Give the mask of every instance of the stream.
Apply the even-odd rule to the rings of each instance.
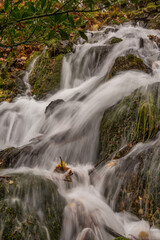
[[[160,54],[158,46],[153,42],[149,40],[148,35],[156,35],[160,37],[160,31],[146,29],[139,26],[125,25],[121,26],[105,27],[99,31],[87,33],[88,43],[80,38],[74,46],[74,52],[65,56],[63,62],[61,81],[61,89],[53,95],[48,97],[44,100],[37,101],[33,96],[24,96],[16,98],[12,103],[4,102],[0,105],[0,150],[12,147],[18,148],[29,146],[27,154],[20,156],[14,168],[5,169],[0,171],[0,176],[27,176],[38,176],[51,181],[58,186],[58,191],[66,201],[63,213],[63,219],[60,240],[112,240],[116,238],[106,230],[106,226],[112,229],[119,234],[133,240],[160,240],[160,230],[141,219],[128,212],[116,212],[116,204],[125,174],[121,179],[116,169],[122,169],[127,172],[132,163],[127,160],[130,155],[134,160],[143,149],[148,149],[160,140],[159,134],[154,140],[144,143],[139,143],[133,147],[131,151],[116,164],[107,164],[98,168],[89,175],[96,163],[99,146],[99,129],[104,111],[114,105],[119,101],[132,93],[137,89],[160,81]],[[38,217],[40,229],[45,229],[44,237],[35,239],[45,239],[49,240],[56,239],[51,236],[48,227],[45,223],[44,206],[41,205],[42,190],[47,191],[42,185],[37,185],[37,190],[33,193],[29,182],[25,184],[26,190],[24,190],[24,184],[19,183],[12,195],[6,197],[6,201],[21,202],[24,213],[29,206]],[[124,56],[128,54],[133,54],[142,60],[152,72],[148,73],[136,70],[124,71],[107,81],[106,77],[110,72],[118,56]],[[60,156],[72,171],[71,182],[64,181],[65,176],[54,171],[59,161]],[[61,99],[53,110],[45,115],[46,108],[50,103]],[[114,36],[123,40],[113,46],[109,43]],[[30,68],[24,80],[28,87],[27,91],[31,91],[28,79],[31,70]],[[2,237],[5,223],[0,220],[0,240]],[[140,39],[144,40],[144,47],[140,47]],[[26,191],[21,198],[22,190]],[[34,239],[28,234],[28,239]],[[22,225],[17,219],[17,224]],[[49,201],[55,200],[55,196]]]

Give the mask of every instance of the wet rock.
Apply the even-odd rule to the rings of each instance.
[[[26,90],[26,86],[21,78],[20,79],[19,77],[15,79],[17,85],[18,91],[19,93],[21,90],[24,91]]]
[[[109,27],[105,29],[104,33],[107,34],[110,32],[115,32],[119,29],[117,29],[113,27]]]
[[[115,37],[111,39],[110,42],[111,44],[115,44],[120,42],[123,41],[121,38],[117,38]]]
[[[109,159],[115,156],[118,158],[124,156],[123,153],[127,153],[129,149],[132,144],[134,145],[137,141],[145,141],[149,138],[152,138],[158,131],[159,127],[158,123],[158,119],[160,119],[160,116],[158,112],[159,101],[158,94],[160,87],[160,83],[149,85],[147,90],[143,88],[137,90],[129,96],[125,98],[115,105],[106,110],[103,116],[100,127],[100,145],[98,159],[100,162],[104,159]],[[154,127],[150,134],[147,129],[145,131],[143,126],[143,118],[139,120],[140,108],[141,108],[143,103],[146,103],[146,107],[151,105],[155,112],[155,114],[152,113],[153,119],[156,121],[152,123]],[[149,98],[154,98],[150,101]],[[142,116],[143,116],[143,112],[141,112]],[[123,147],[126,146],[126,148]]]
[[[95,74],[95,68],[97,72],[97,67],[99,67],[103,62],[107,56],[113,46],[110,44],[106,43],[106,45],[104,46],[95,46],[91,47],[84,57],[83,56],[82,63],[82,69],[84,69],[83,72],[78,73],[83,75],[82,76],[82,78],[85,72],[85,78],[88,73],[88,67],[90,70],[90,74]],[[81,72],[81,69],[80,70]]]
[[[53,57],[51,48],[49,48],[45,50],[37,60],[33,69],[29,77],[29,82],[31,85],[33,90],[33,94],[37,95],[40,99],[41,98],[45,97],[47,93],[55,92],[55,91],[59,89],[60,85],[60,77],[61,73],[62,61],[64,55],[63,54],[59,54],[58,56]]]
[[[154,224],[160,226],[159,216],[160,217],[159,209],[160,197],[160,175],[159,173],[160,165],[159,161],[160,155],[159,135],[156,135],[160,129],[159,122],[160,118],[159,107],[159,98],[160,84],[156,82],[155,84],[149,85],[147,90],[143,88],[137,90],[129,96],[125,98],[114,106],[113,106],[105,112],[101,123],[100,132],[100,146],[98,158],[100,163],[104,159],[102,165],[114,157],[114,161],[109,162],[108,167],[113,169],[113,178],[107,174],[104,183],[104,195],[111,203],[114,198],[115,203],[115,210],[120,211],[125,210],[130,211],[140,217],[142,217]],[[145,128],[143,116],[139,122],[139,114],[143,115],[143,110],[141,113],[140,111],[142,104],[146,104],[147,108],[154,109],[156,115],[151,113],[152,122],[154,127],[152,128],[151,135],[148,131],[150,127]],[[144,117],[149,116],[149,113],[145,112]],[[107,182],[110,177],[112,179],[110,184]],[[111,183],[112,187],[112,190],[108,189]],[[152,97],[152,101],[150,102],[150,97]],[[115,192],[119,194],[115,196]],[[147,141],[152,139],[152,141]]]
[[[144,48],[144,40],[145,39],[141,38],[140,37],[139,48]]]
[[[6,150],[1,150],[0,153],[0,159],[1,165],[0,163],[0,168],[11,168],[15,166],[21,156],[25,156],[25,155],[29,154],[32,148],[31,146],[24,146],[26,147],[18,148],[13,148],[15,147],[4,149]]]
[[[147,73],[151,73],[151,69],[143,63],[143,61],[139,58],[132,54],[128,54],[130,55],[119,57],[117,58],[112,69],[110,73],[107,77],[107,79],[112,77],[116,75],[118,72],[123,71],[129,70],[133,70],[137,69],[138,70],[145,71]]]
[[[94,234],[93,230],[89,228],[85,228],[85,230],[84,228],[77,240],[96,240],[95,234]]]
[[[141,218],[143,218],[148,221],[152,224],[158,227],[160,226],[159,216],[160,218],[159,210],[160,204],[160,194],[159,196],[160,188],[159,182],[160,180],[159,168],[160,166],[159,160],[160,155],[160,151],[159,138],[156,139],[158,140],[154,140],[154,144],[142,145],[137,146],[137,151],[133,152],[122,159],[120,161],[116,168],[114,176],[115,182],[112,184],[118,184],[119,179],[122,179],[118,195],[116,199],[116,205],[115,207],[116,211],[128,210]],[[105,191],[106,197],[109,194]],[[116,191],[116,188],[113,190]]]
[[[155,35],[148,35],[148,38],[152,41],[156,43],[159,48],[160,46],[160,38]]]
[[[46,107],[45,111],[46,117],[49,117],[54,111],[54,110],[62,104],[64,103],[64,100],[60,99],[57,99],[57,100],[50,102],[50,104]]]
[[[0,203],[0,213],[1,211],[0,219],[1,239],[4,240],[14,239],[18,240],[33,239],[37,239],[41,240],[49,238],[54,240],[58,240],[60,236],[62,221],[62,213],[64,208],[65,202],[64,198],[58,193],[57,187],[54,182],[43,177],[30,175],[17,175],[13,174],[12,181],[9,179],[5,179],[5,184],[3,185],[5,192],[5,196],[1,194]],[[0,183],[0,190],[1,188],[1,181]]]

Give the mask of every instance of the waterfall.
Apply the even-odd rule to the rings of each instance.
[[[125,26],[105,27],[100,31],[95,32],[91,31],[87,33],[89,39],[88,43],[80,39],[74,47],[74,52],[64,57],[63,62],[61,85],[61,89],[52,96],[42,101],[38,101],[30,96],[24,96],[16,98],[12,103],[4,102],[0,105],[0,150],[12,147],[21,148],[28,146],[31,148],[26,153],[20,156],[14,168],[5,169],[0,171],[0,176],[13,176],[17,175],[34,176],[40,176],[51,181],[58,186],[59,193],[64,197],[66,204],[63,213],[63,225],[60,240],[82,240],[87,235],[96,240],[110,240],[114,239],[113,235],[106,231],[106,226],[123,236],[133,239],[142,239],[140,235],[142,232],[147,234],[145,239],[152,240],[160,239],[160,232],[157,228],[150,227],[149,223],[127,212],[116,213],[116,207],[117,197],[131,163],[127,161],[128,157],[136,158],[143,149],[148,149],[160,139],[157,135],[157,139],[145,144],[139,143],[123,158],[119,160],[118,165],[106,165],[89,175],[93,168],[96,162],[98,152],[99,136],[99,128],[102,117],[105,110],[110,108],[126,96],[128,96],[140,87],[146,87],[150,84],[160,82],[160,53],[156,43],[149,40],[148,35],[159,35],[160,32],[155,30],[148,30],[138,26],[124,25]],[[40,185],[38,190],[32,194],[32,198],[30,198],[32,182],[28,185],[25,181],[25,185],[20,183],[11,200],[18,199],[23,206],[24,210],[31,204],[37,215],[39,220],[39,226],[44,228],[45,236],[43,239],[51,239],[50,233],[45,223],[43,211],[45,211],[40,204],[40,197],[44,197],[42,189]],[[141,59],[150,69],[150,73],[136,70],[131,70],[122,72],[108,80],[107,78],[118,56],[125,56],[129,53],[132,53]],[[59,163],[59,156],[67,163],[73,174],[71,183],[64,181],[64,176],[53,171]],[[45,114],[46,108],[51,102],[56,100],[63,100],[48,116]],[[113,37],[117,37],[124,40],[112,46],[110,42]],[[140,39],[144,39],[145,44],[144,48],[140,48]],[[25,77],[25,81],[28,87],[28,76],[31,71],[31,68]],[[24,185],[27,189],[23,197],[21,192]],[[124,165],[124,176],[118,173]],[[1,229],[4,228],[3,224],[0,220]],[[107,188],[107,196],[104,195]]]

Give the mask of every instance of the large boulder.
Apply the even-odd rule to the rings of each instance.
[[[160,156],[160,152],[159,135],[157,138],[150,142],[144,144],[140,143],[135,146],[130,153],[120,159],[112,160],[108,165],[112,170],[105,177],[103,186],[104,194],[109,204],[113,204],[114,211],[129,211],[139,217],[144,219],[148,221],[153,225],[160,227],[160,188],[160,174],[159,172],[160,164],[159,160]]]
[[[46,93],[58,90],[60,86],[60,77],[61,73],[62,61],[64,55],[62,54],[57,55],[56,57],[52,55],[52,51],[50,48],[45,50],[42,53],[38,58],[31,73],[29,77],[29,82],[31,85],[33,89],[33,94],[38,95],[36,96],[42,97],[46,95]]]
[[[1,239],[4,240],[14,239],[16,240],[35,239],[39,240],[48,239],[58,240],[60,236],[62,221],[62,214],[65,203],[65,201],[59,193],[55,184],[52,180],[47,179],[43,177],[30,175],[17,175],[11,176],[7,177],[4,179],[0,178],[0,190],[2,190],[0,196],[0,219]]]
[[[146,66],[142,60],[133,54],[129,54],[125,56],[121,56],[116,59],[114,64],[110,72],[107,77],[107,80],[112,77],[116,75],[118,73],[122,71],[131,70],[138,70],[143,71],[147,73],[151,73],[151,69],[147,66]]]
[[[158,132],[159,128],[159,123],[160,115],[158,111],[159,101],[158,94],[160,87],[160,83],[156,83],[148,86],[147,90],[143,87],[134,91],[131,95],[126,97],[119,102],[115,105],[106,110],[103,116],[100,127],[100,143],[98,159],[101,161],[104,159],[110,159],[118,153],[121,148],[130,144],[133,145],[138,142],[142,141],[143,142],[153,137]],[[131,148],[124,148],[128,151]]]
[[[160,148],[158,132],[160,128],[159,97],[160,83],[154,83],[156,84],[149,85],[147,89],[143,87],[134,91],[130,96],[126,97],[115,105],[106,110],[102,119],[100,129],[100,147],[98,156],[98,160],[101,164],[114,169],[106,175],[103,188],[104,190],[104,195],[107,199],[108,203],[113,205],[114,210],[119,211],[126,210],[130,211],[140,217],[142,217],[154,224],[160,226],[159,218],[160,218],[159,206],[160,200],[160,176],[159,171],[160,165],[159,161],[160,155]]]

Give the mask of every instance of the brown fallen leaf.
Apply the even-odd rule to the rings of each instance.
[[[111,161],[106,164],[108,168],[109,167],[112,167],[116,165],[117,163],[118,158],[117,160],[116,158],[116,161]]]
[[[13,184],[15,182],[11,180],[10,179],[9,184]]]

